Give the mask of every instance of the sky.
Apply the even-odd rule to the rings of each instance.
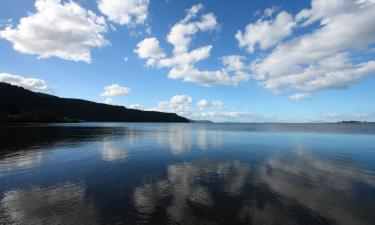
[[[375,121],[375,0],[369,0],[256,0],[252,1],[244,0],[225,1],[213,0],[64,0],[1,0],[0,5],[0,82],[6,82],[32,90],[69,98],[76,98],[139,109],[172,112],[192,119],[222,122],[333,122],[344,120],[358,120]]]

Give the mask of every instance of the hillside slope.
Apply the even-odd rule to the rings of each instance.
[[[56,116],[60,118],[68,118],[73,120],[77,120],[91,122],[189,122],[189,120],[173,113],[167,113],[151,111],[146,111],[131,109],[121,106],[116,106],[88,101],[79,99],[62,98],[47,94],[33,92],[23,88],[0,82],[0,112],[4,118],[4,114],[9,115],[22,115],[29,114],[36,111],[43,112],[43,115],[47,114],[52,117]]]

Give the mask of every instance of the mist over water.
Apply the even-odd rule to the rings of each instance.
[[[262,225],[285,224],[322,224],[365,225],[375,224],[375,126],[370,124],[351,125],[347,124],[168,124],[116,123],[85,123],[81,124],[0,126],[0,224],[258,224]]]

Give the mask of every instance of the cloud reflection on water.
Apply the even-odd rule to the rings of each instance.
[[[350,164],[350,162],[343,162],[318,157],[311,152],[305,152],[302,154],[289,154],[287,159],[285,155],[276,154],[267,159],[265,165],[259,168],[259,181],[268,185],[272,190],[285,199],[284,204],[290,206],[296,202],[304,206],[317,214],[321,215],[334,221],[338,224],[349,225],[360,224],[364,225],[369,224],[373,224],[375,217],[367,217],[371,214],[370,209],[361,205],[358,199],[361,196],[357,189],[360,185],[364,185],[374,189],[375,185],[375,174]],[[267,172],[270,168],[272,169],[272,173]],[[371,203],[375,208],[375,201]]]
[[[375,200],[370,198],[375,191],[375,176],[372,165],[355,161],[364,159],[363,155],[371,155],[363,151],[370,151],[372,141],[366,142],[370,148],[359,151],[362,155],[351,158],[351,148],[340,142],[346,137],[336,135],[322,139],[330,143],[321,144],[322,137],[314,134],[291,134],[258,133],[233,130],[214,129],[205,125],[154,124],[140,125],[127,125],[126,127],[109,129],[67,129],[62,133],[56,130],[56,138],[43,138],[41,147],[27,151],[20,150],[11,155],[4,155],[0,160],[0,176],[4,185],[0,198],[0,221],[15,221],[15,224],[73,224],[73,219],[85,224],[95,224],[98,218],[103,224],[120,223],[137,224],[141,223],[152,224],[260,224],[264,225],[283,224],[316,224],[371,225],[375,220],[372,210],[375,206]],[[56,177],[56,186],[46,187],[40,184],[46,177]],[[34,167],[40,165],[36,173],[17,173]],[[363,140],[369,140],[367,136],[349,136]],[[86,184],[68,182],[78,179],[83,180]],[[24,188],[35,178],[31,183],[38,185],[30,188]],[[98,207],[100,214],[95,211],[94,202]],[[108,163],[98,163],[96,159],[103,160]],[[327,146],[336,151],[325,151]],[[57,149],[55,139],[60,141]],[[51,132],[44,131],[43,135]],[[98,177],[98,170],[102,176]],[[90,192],[86,192],[85,185]],[[346,147],[343,151],[340,147]]]
[[[216,149],[220,148],[223,143],[223,131],[217,130],[208,130],[203,127],[195,130],[193,129],[187,129],[186,127],[179,125],[171,125],[166,128],[156,130],[156,141],[160,146],[169,148],[172,154],[176,154],[176,155],[185,153],[190,152],[192,148],[196,148],[201,150],[212,149]]]
[[[103,139],[104,146],[102,152],[103,160],[105,154],[112,152],[116,154],[115,152],[126,151],[121,149],[128,149],[127,153],[131,153],[131,149],[142,147],[158,146],[169,150],[172,154],[177,155],[191,152],[192,149],[205,150],[211,150],[220,149],[224,142],[224,136],[225,132],[222,130],[208,129],[204,126],[190,127],[186,127],[190,124],[163,124],[162,126],[158,125],[152,126],[145,126],[140,129],[139,127],[132,127],[135,125],[129,125],[124,131],[121,138],[114,136],[115,140],[109,135]],[[115,151],[111,145],[116,144],[116,148],[120,151]],[[111,161],[110,159],[105,161]]]
[[[142,214],[151,214],[164,198],[171,198],[171,202],[167,207],[167,213],[171,220],[179,223],[188,224],[196,224],[200,221],[195,212],[195,207],[212,207],[215,203],[207,185],[214,176],[224,181],[223,191],[231,195],[237,195],[241,193],[241,189],[244,188],[246,176],[249,171],[249,167],[243,166],[240,162],[236,161],[235,162],[218,164],[214,162],[188,163],[184,163],[169,165],[167,169],[167,179],[159,181],[155,183],[147,183],[141,186],[135,188],[134,195],[135,208]]]
[[[237,202],[237,221],[247,222],[251,221],[255,224],[271,225],[276,223],[287,224],[305,224],[311,222],[315,224],[334,224],[353,225],[357,224],[370,225],[374,220],[369,209],[359,203],[358,194],[354,190],[354,186],[363,184],[373,188],[375,183],[374,175],[363,175],[370,174],[360,170],[353,165],[320,158],[312,153],[299,154],[298,152],[292,152],[284,155],[272,154],[262,163],[254,165],[238,161],[227,161],[221,162],[211,161],[186,162],[167,165],[167,178],[152,182],[148,182],[135,188],[134,197],[135,209],[144,216],[151,215],[160,207],[166,208],[167,217],[173,222],[185,224],[195,224],[199,222],[215,223],[214,219],[210,221],[205,219],[202,213],[198,213],[199,209],[214,210],[223,207],[223,199],[229,198]],[[370,204],[374,205],[373,200]]]
[[[17,170],[24,170],[32,168],[37,166],[41,164],[43,157],[43,153],[38,151],[36,152],[22,151],[15,154],[9,154],[7,155],[9,156],[0,158],[0,177],[7,175],[7,174]]]
[[[107,141],[104,141],[103,144],[102,152],[102,156],[103,160],[111,162],[114,161],[122,160],[126,158],[128,154],[128,152],[126,149],[122,148],[113,147],[111,142]]]
[[[3,213],[0,220],[8,224],[23,224],[27,225],[46,224],[62,224],[66,225],[75,224],[88,224],[93,225],[97,224],[97,216],[94,204],[92,202],[85,200],[85,186],[81,183],[62,183],[52,187],[33,187],[29,189],[15,189],[5,192],[0,203],[0,208]]]

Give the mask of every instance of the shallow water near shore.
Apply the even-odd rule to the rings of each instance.
[[[0,224],[193,224],[258,224],[262,225],[285,224],[320,224],[367,225],[375,224],[375,124],[184,124],[110,123],[79,123],[75,124],[17,125],[0,127]]]

